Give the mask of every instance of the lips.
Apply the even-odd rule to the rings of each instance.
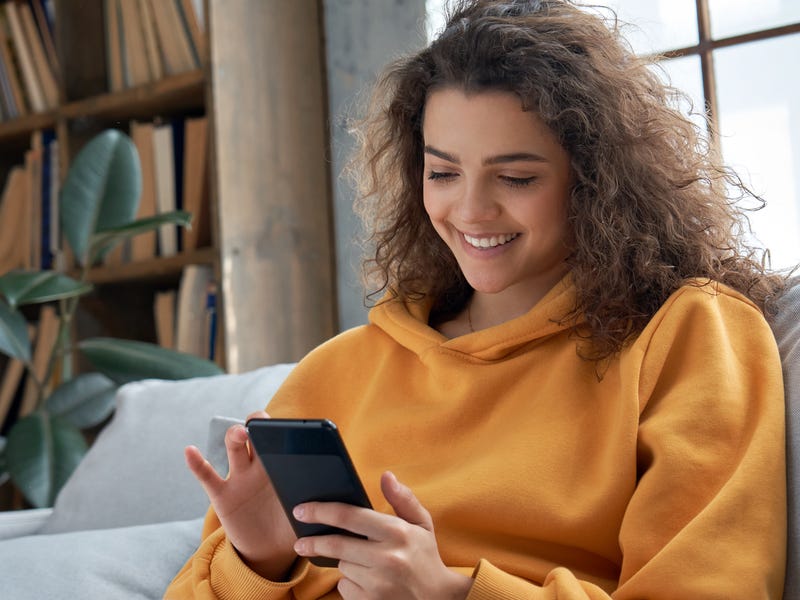
[[[471,246],[477,249],[488,249],[503,245],[515,239],[519,236],[519,233],[500,234],[496,235],[477,237],[462,233],[464,240]]]

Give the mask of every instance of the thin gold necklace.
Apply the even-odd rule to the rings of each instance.
[[[476,332],[473,326],[471,315],[471,303],[470,301],[467,305],[467,312],[468,326],[471,333],[472,333]]]

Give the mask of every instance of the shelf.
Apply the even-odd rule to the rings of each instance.
[[[175,280],[179,278],[185,266],[193,264],[214,264],[217,259],[217,251],[213,248],[202,248],[194,251],[181,253],[171,257],[159,257],[149,260],[110,266],[102,266],[91,269],[88,275],[88,281],[97,285],[110,284],[123,282],[144,281],[155,282],[163,280]]]
[[[154,82],[116,92],[91,97],[64,105],[59,112],[60,116],[67,119],[94,117],[108,119],[151,118],[156,115],[171,112],[202,108],[204,104],[205,73],[202,68],[173,76]]]
[[[204,105],[205,74],[203,69],[198,69],[118,92],[99,95],[66,104],[55,110],[27,115],[16,119],[0,122],[0,143],[12,143],[19,140],[27,143],[32,132],[41,129],[54,128],[60,119],[97,118],[111,120],[149,119],[155,116],[190,110],[201,110]]]
[[[46,129],[55,127],[57,119],[57,111],[49,111],[47,112],[31,114],[11,120],[0,122],[0,143],[7,143],[16,140],[24,139],[26,144],[28,143],[32,132],[39,129]]]

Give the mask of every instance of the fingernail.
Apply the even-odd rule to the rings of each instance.
[[[305,507],[301,505],[297,505],[299,506],[294,507],[293,512],[294,517],[299,520],[302,520],[306,513]]]
[[[387,471],[387,472],[391,479],[391,484],[392,488],[394,491],[398,491],[401,489],[399,481],[394,473],[390,471]]]
[[[300,555],[304,554],[307,550],[307,546],[306,542],[302,539],[298,539],[295,543],[294,545],[294,549],[297,554]]]

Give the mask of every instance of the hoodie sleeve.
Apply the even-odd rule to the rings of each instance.
[[[624,517],[619,537],[623,558],[617,591],[607,594],[589,582],[581,581],[565,568],[554,569],[539,587],[502,571],[483,560],[476,569],[469,600],[498,599],[563,600],[665,598],[746,600],[780,598],[784,575],[786,535],[786,497],[783,390],[780,362],[774,337],[759,310],[736,293],[694,287],[681,290],[669,300],[634,345],[634,354],[638,354],[641,408],[637,447],[638,482]]]
[[[209,508],[203,528],[201,545],[176,576],[164,594],[164,600],[177,600],[192,599],[203,600],[259,598],[265,600],[281,600],[294,598],[292,591],[306,576],[310,564],[305,560],[298,560],[290,573],[287,582],[273,582],[259,576],[244,563],[226,536],[213,510]]]

